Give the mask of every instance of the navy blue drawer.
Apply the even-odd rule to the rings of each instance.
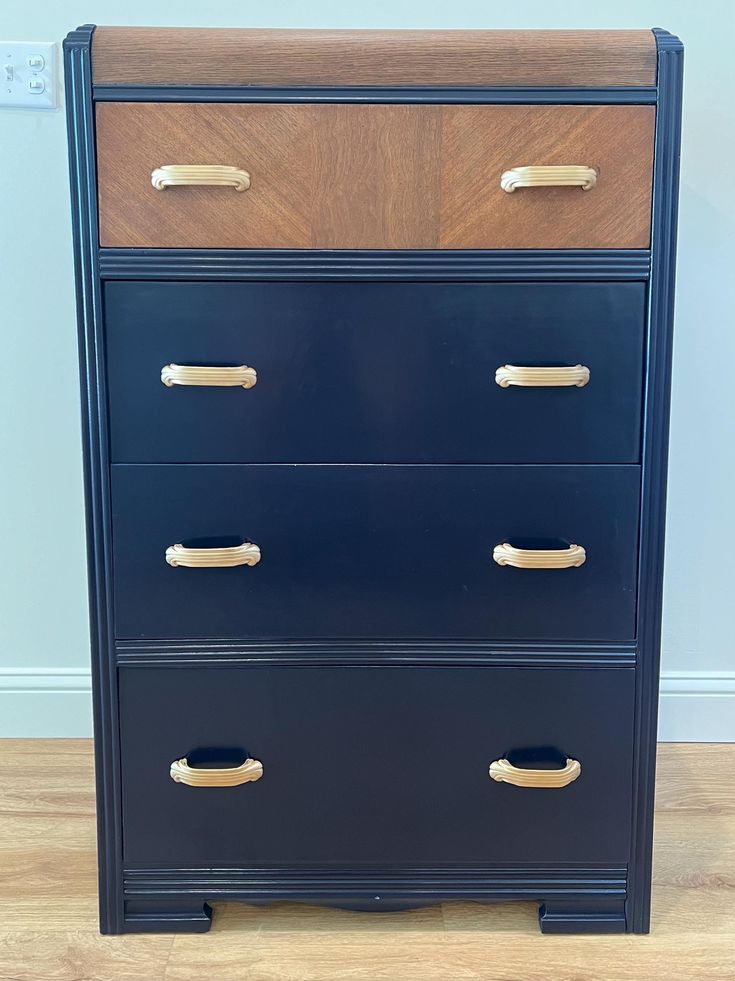
[[[633,669],[377,668],[266,667],[241,665],[212,668],[125,668],[120,670],[120,693],[124,847],[126,866],[220,867],[334,863],[437,866],[442,863],[568,863],[625,864],[629,858],[634,676]],[[172,781],[169,764],[181,758],[223,767],[251,757],[262,763],[264,775],[256,782],[230,787],[194,787]],[[560,766],[568,756],[581,764],[580,777],[562,788],[531,788],[496,782],[488,776],[489,763],[502,757],[527,767]]]
[[[571,466],[193,466],[119,465],[112,468],[112,488],[115,630],[119,638],[483,638],[552,640],[629,639],[634,636],[639,470],[636,466],[575,467]],[[167,565],[166,549],[176,544],[194,549],[232,546],[244,542],[255,543],[262,553],[258,565],[229,568],[183,568]],[[519,548],[561,549],[576,544],[586,549],[586,561],[580,568],[524,569],[495,564],[492,549],[504,542]]]
[[[119,462],[431,462],[574,463],[637,462],[639,458],[645,289],[642,283],[506,283],[472,284],[383,283],[123,283],[107,283],[105,296],[112,460]],[[258,373],[255,387],[168,387],[161,382],[161,369],[170,363],[199,366],[251,365]],[[495,371],[506,364],[538,367],[583,365],[590,369],[585,387],[499,387]]]

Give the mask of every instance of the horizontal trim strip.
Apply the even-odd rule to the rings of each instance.
[[[213,665],[219,663],[252,663],[287,666],[292,665],[341,667],[362,666],[397,667],[405,666],[448,667],[452,668],[478,666],[499,667],[633,667],[636,662],[636,643],[562,644],[522,644],[515,642],[403,642],[377,641],[373,642],[268,640],[247,642],[197,641],[148,641],[128,640],[115,643],[117,662],[120,666],[187,665]]]
[[[700,671],[696,672],[676,671],[662,672],[661,681],[661,693],[669,695],[711,694],[715,695],[735,694],[735,671]]]
[[[202,85],[180,86],[122,85],[100,84],[93,87],[94,101],[145,102],[204,102],[353,103],[504,104],[655,104],[657,97],[656,86],[629,87],[623,86],[592,88],[533,87],[460,87],[445,88],[423,87],[329,87],[325,86],[307,87],[214,86]]]
[[[103,279],[303,280],[366,280],[494,281],[503,280],[648,280],[650,268],[650,252],[646,250],[590,250],[384,251],[270,250],[101,249],[99,254],[100,274]]]
[[[464,866],[437,868],[296,869],[292,868],[126,870],[123,874],[123,887],[126,898],[168,894],[202,894],[208,897],[243,896],[350,896],[372,898],[378,892],[382,898],[408,898],[432,895],[464,897],[477,896],[494,897],[511,896],[531,898],[554,895],[625,895],[628,870],[624,866],[611,868],[475,867]]]
[[[57,667],[0,667],[0,692],[73,692],[87,692],[91,690],[91,676],[88,668],[78,667],[61,668]]]
[[[178,656],[187,662],[192,655],[206,663],[215,660],[259,659],[243,657],[232,649],[246,646],[213,642],[178,644],[171,642],[130,641],[117,643],[118,659],[122,664],[151,664]],[[0,667],[0,692],[91,692],[91,676],[88,668]],[[735,695],[735,671],[663,671],[661,677],[660,694],[670,696]],[[309,649],[325,649],[325,644],[301,642],[263,642],[257,646],[264,658],[282,663],[284,659],[275,657],[276,650],[299,647],[312,664],[319,655],[308,654]],[[634,644],[610,644],[597,646],[598,658],[604,665],[634,657]],[[589,648],[575,653],[568,644],[564,649],[568,661],[578,665],[580,658],[594,656]],[[546,644],[542,649],[548,653],[550,663],[559,664],[559,655],[553,653],[554,645]],[[526,644],[527,664],[539,663],[540,654],[534,654]],[[334,645],[330,647],[354,650],[359,644]],[[457,655],[445,655],[442,660],[456,665]],[[456,645],[452,648],[467,650],[477,646],[472,644]],[[382,644],[394,651],[409,645]],[[410,646],[430,650],[432,644]],[[491,663],[499,663],[497,653]],[[403,659],[409,655],[393,653]],[[434,645],[446,650],[449,645]],[[506,653],[512,645],[505,645]],[[334,652],[329,658],[339,656]]]

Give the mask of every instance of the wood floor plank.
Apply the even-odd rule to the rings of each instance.
[[[102,937],[98,934],[94,837],[93,758],[89,741],[0,740],[0,981],[272,981],[464,981],[733,981],[735,977],[735,797],[735,746],[663,745],[659,755],[652,931],[650,936],[540,936],[535,903],[490,904],[454,903],[401,913],[364,914],[285,903],[258,908],[235,903],[217,905],[211,934]]]
[[[438,936],[417,936],[407,943],[405,935],[373,934],[345,943],[298,937],[260,935],[253,947],[229,945],[219,949],[213,958],[191,943],[191,938],[176,937],[166,973],[166,981],[186,981],[207,976],[207,969],[222,981],[277,981],[332,981],[336,979],[425,981],[472,978],[487,981],[588,981],[722,981],[733,977],[733,935],[718,935],[693,951],[689,937],[668,938],[665,950],[652,937],[544,937],[536,932],[520,935],[476,934],[449,942]]]
[[[735,746],[731,744],[692,744],[663,744],[659,746],[657,770],[656,811],[702,810],[717,813],[724,811],[735,812],[735,779],[732,774],[735,761]]]
[[[94,932],[81,930],[62,932],[12,930],[0,935],[0,978],[4,981],[159,981],[164,978],[166,966],[172,945],[172,936],[141,936],[103,937]],[[211,974],[205,973],[200,980],[213,978]]]

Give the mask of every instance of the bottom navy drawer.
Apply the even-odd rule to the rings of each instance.
[[[124,850],[126,867],[220,868],[307,865],[434,866],[444,863],[591,863],[601,866],[627,863],[630,843],[634,673],[632,669],[507,668],[258,666],[251,663],[210,667],[127,667],[120,669],[120,695]],[[561,788],[517,786],[489,778],[489,763],[503,758],[523,769],[558,769],[568,758],[581,764],[580,776]],[[197,780],[208,766],[224,769],[251,758],[263,764],[261,779],[236,786],[191,786],[171,779],[170,764],[187,757]]]

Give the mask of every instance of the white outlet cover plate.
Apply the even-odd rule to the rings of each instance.
[[[53,42],[16,42],[0,41],[0,108],[9,107],[31,109],[55,109],[57,105],[58,72],[57,67],[57,44]],[[37,67],[39,56],[42,60],[42,67]]]

